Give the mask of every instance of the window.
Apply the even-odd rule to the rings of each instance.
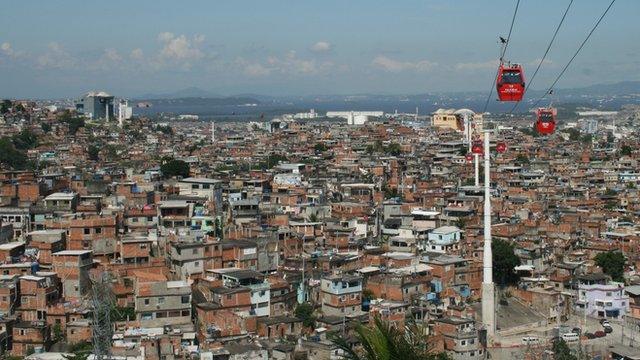
[[[96,234],[101,234],[102,232],[102,228],[96,228],[95,231]]]
[[[149,305],[149,301],[150,303],[149,299],[144,299],[144,305]]]
[[[210,184],[203,184],[202,187],[204,189],[210,189]]]
[[[606,296],[608,297],[612,296],[612,293],[610,292],[606,292]]]
[[[185,295],[181,296],[181,302],[182,304],[186,304],[190,302],[190,296],[188,295]]]
[[[465,346],[466,345],[466,341],[464,340],[462,340],[461,343],[462,346]]]
[[[193,189],[199,189],[199,185],[197,184],[192,184],[191,187]]]
[[[194,264],[194,266],[199,266],[199,264],[200,266],[199,261],[195,261]]]
[[[158,300],[158,302],[156,303],[160,304],[164,304],[165,300],[165,298],[164,297],[159,297]]]
[[[195,249],[192,249],[192,254],[195,255],[197,254],[197,248],[193,248]]]
[[[85,235],[89,235],[91,233],[91,229],[89,228],[84,228],[84,233]]]

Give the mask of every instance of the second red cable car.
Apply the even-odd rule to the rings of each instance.
[[[538,108],[536,112],[537,116],[536,129],[540,135],[549,135],[554,133],[556,126],[556,120],[557,110],[554,108]]]
[[[471,151],[473,154],[477,154],[482,155],[484,152],[484,148],[481,140],[474,140],[471,147]]]
[[[498,70],[498,75],[496,81],[496,85],[499,101],[521,101],[524,95],[525,89],[525,83],[524,72],[522,66],[517,64],[509,65],[501,64]]]

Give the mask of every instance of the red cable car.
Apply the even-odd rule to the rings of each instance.
[[[473,161],[473,155],[471,153],[467,153],[465,157],[467,162],[470,163]]]
[[[499,153],[503,153],[507,150],[507,146],[505,142],[498,142],[496,145],[496,151]]]
[[[524,95],[525,87],[525,83],[524,72],[522,66],[517,64],[511,65],[507,65],[501,64],[498,70],[498,74],[496,82],[496,85],[499,101],[521,101]]]
[[[483,145],[481,140],[474,140],[472,144],[471,151],[473,154],[477,154],[482,155],[484,151]]]
[[[540,135],[549,135],[554,133],[556,126],[556,120],[557,110],[554,108],[537,108],[537,114],[536,129]]]

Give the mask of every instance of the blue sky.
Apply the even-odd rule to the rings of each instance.
[[[102,89],[127,96],[145,93],[163,93],[194,86],[219,94],[257,93],[276,95],[374,93],[397,94],[488,89],[494,76],[498,53],[497,36],[507,34],[516,0],[461,0],[457,1],[417,0],[387,1],[370,0],[176,1],[149,0],[96,2],[92,1],[56,1],[14,0],[5,2],[0,18],[0,97],[71,97],[92,89]],[[612,9],[558,86],[562,88],[625,80],[637,80],[640,66],[640,24],[637,20],[640,4],[638,0],[618,0]],[[507,57],[510,61],[522,63],[532,74],[569,0],[522,0]],[[558,38],[532,88],[539,89],[549,85],[608,4],[608,0],[575,0]]]

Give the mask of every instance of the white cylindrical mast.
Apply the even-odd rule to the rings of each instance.
[[[479,154],[474,154],[475,170],[475,187],[479,187]]]
[[[495,320],[495,290],[492,278],[491,218],[490,170],[490,143],[489,139],[490,135],[490,131],[484,131],[484,167],[485,172],[484,187],[484,235],[483,258],[483,272],[482,295],[482,319],[485,330],[486,328],[488,341],[494,336],[496,327]]]
[[[484,135],[484,211],[484,240],[483,269],[484,267],[483,283],[493,283],[492,276],[492,261],[491,238],[491,205],[490,182],[490,149],[489,132],[485,132]]]

